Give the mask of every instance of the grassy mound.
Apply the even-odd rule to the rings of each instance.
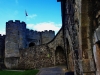
[[[28,70],[24,71],[0,71],[0,75],[35,75],[40,71],[38,70]]]

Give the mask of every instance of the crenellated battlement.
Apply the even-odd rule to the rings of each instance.
[[[34,33],[39,34],[39,33],[46,34],[55,34],[55,31],[51,30],[38,31],[34,30],[27,29],[26,31],[29,33],[33,33],[34,35]]]
[[[45,30],[42,32],[55,32],[52,30]]]
[[[19,20],[14,20],[16,21],[10,20],[7,22],[6,21],[6,25],[14,23],[18,25],[26,25],[26,23],[22,21],[22,22]]]
[[[1,34],[0,35],[0,39],[2,37],[3,38],[6,36]]]
[[[55,34],[55,31],[51,30],[45,30],[41,32],[43,33],[47,34],[45,33],[50,34]]]
[[[19,20],[14,20],[16,21],[10,20],[9,19],[8,23],[13,23],[13,22],[17,23],[21,23],[21,21]],[[23,21],[22,20],[22,22],[23,22]],[[25,22],[24,21],[24,23],[25,23]]]
[[[51,30],[49,30],[49,33],[55,33],[55,31]]]

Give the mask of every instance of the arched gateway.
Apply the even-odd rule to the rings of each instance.
[[[55,55],[55,62],[56,60],[55,64],[58,65],[66,65],[65,54],[63,48],[61,46],[57,46],[56,48]]]

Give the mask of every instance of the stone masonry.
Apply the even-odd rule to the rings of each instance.
[[[6,23],[6,31],[5,46],[5,64],[7,68],[12,68],[13,66],[17,66],[18,64],[18,60],[20,56],[20,50],[23,49],[27,48],[34,45],[35,47],[35,45],[39,45],[47,43],[52,40],[55,35],[55,32],[51,30],[47,31],[47,30],[40,32],[39,32],[32,30],[27,29],[26,26],[25,22],[20,22],[19,20],[15,20],[15,22],[11,20],[7,22]]]
[[[5,58],[4,53],[5,48],[4,50],[5,46],[5,35],[0,35],[0,69],[3,68],[4,68],[4,56]]]
[[[60,2],[61,2],[62,15],[62,19],[64,39],[65,40],[64,43],[67,59],[67,69],[70,71],[74,71],[74,74],[77,75],[100,75],[100,67],[99,69],[100,65],[99,58],[100,57],[98,45],[99,46],[100,44],[95,45],[96,42],[99,42],[100,39],[98,38],[100,37],[99,33],[100,29],[99,31],[100,21],[100,1],[98,0],[56,0]]]
[[[65,56],[61,56],[65,53],[63,43],[63,41],[62,28],[54,38],[54,31],[51,30],[47,31],[39,32],[27,29],[26,26],[25,22],[20,22],[19,20],[15,20],[15,22],[14,22],[11,20],[6,23],[6,30],[5,47],[5,57],[4,62],[6,67],[10,69],[26,69],[39,68],[39,65],[35,65],[37,64],[35,63],[40,64],[41,67],[53,66],[54,65],[60,64],[64,64],[66,63],[65,58]],[[60,55],[62,59],[61,61],[56,61],[61,59],[59,59]],[[43,60],[39,63],[41,58],[43,58]],[[34,64],[33,66],[29,66],[33,64]],[[55,58],[56,56],[57,58],[57,59]],[[22,65],[23,67],[20,66]],[[50,63],[49,61],[50,59]]]
[[[25,22],[21,22],[17,20],[15,22],[11,21],[8,21],[6,24],[6,30],[5,47],[5,57],[4,62],[5,60],[5,66],[10,69],[33,69],[45,67],[61,65],[66,65],[67,70],[70,71],[74,71],[74,74],[77,75],[100,75],[100,0],[58,0],[56,1],[61,2],[62,22],[62,26],[61,28],[55,37],[54,36],[54,31],[50,31],[38,32],[32,30],[28,30],[26,27],[26,26]],[[50,34],[50,36],[48,35],[45,34]],[[36,37],[35,35],[36,33]]]

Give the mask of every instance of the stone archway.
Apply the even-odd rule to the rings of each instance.
[[[57,46],[56,48],[55,55],[55,64],[58,65],[66,65],[65,54],[63,48],[61,46]]]
[[[35,46],[35,44],[36,43],[33,42],[29,43],[29,47]]]

